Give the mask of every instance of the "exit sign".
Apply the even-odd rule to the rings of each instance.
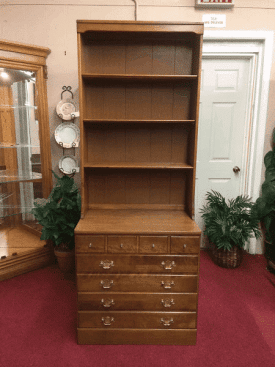
[[[234,6],[234,0],[195,0],[196,2],[196,7],[212,8],[216,7],[217,8],[229,8]]]

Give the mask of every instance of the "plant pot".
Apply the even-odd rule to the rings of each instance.
[[[272,243],[265,240],[265,256],[267,260],[267,270],[272,271],[270,272],[275,273],[275,245]]]
[[[74,250],[66,251],[59,251],[58,249],[54,249],[54,252],[57,259],[60,270],[65,273],[71,272],[74,270],[75,262],[75,255]]]
[[[219,249],[214,245],[212,248],[212,256],[214,263],[221,267],[226,268],[235,268],[239,267],[242,262],[243,258],[243,249],[237,246],[232,246],[231,250]]]

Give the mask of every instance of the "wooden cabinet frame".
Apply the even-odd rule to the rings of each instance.
[[[195,24],[159,22],[77,21],[78,41],[81,139],[82,217],[75,230],[76,246],[76,268],[78,280],[78,343],[83,344],[119,344],[194,344],[196,340],[196,316],[192,313],[197,311],[197,285],[188,293],[178,284],[180,275],[193,275],[198,282],[200,229],[193,221],[200,77],[203,26],[200,22]],[[104,288],[103,306],[99,301],[102,293],[94,291],[98,288],[98,275],[105,276],[110,273]],[[139,292],[138,276],[148,283],[143,292]],[[113,286],[117,281],[122,292],[112,293]],[[174,310],[181,313],[177,322],[170,313]],[[175,286],[176,294],[166,294],[167,288]],[[135,311],[142,315],[139,322],[134,323]],[[129,293],[129,279],[134,279],[133,288]],[[157,288],[155,285],[159,276],[163,278]],[[185,312],[190,313],[187,318],[191,323],[184,321]],[[164,274],[172,277],[166,283]],[[121,322],[124,312],[127,321]],[[155,311],[153,318],[149,313]],[[101,313],[109,310],[113,312]]]
[[[30,45],[4,40],[0,40],[0,68],[13,70],[32,71],[36,73],[36,103],[38,107],[36,111],[39,124],[40,158],[41,160],[41,174],[42,178],[36,182],[42,182],[42,194],[44,198],[48,197],[52,189],[52,172],[50,136],[49,127],[49,120],[47,96],[47,85],[46,87],[47,72],[46,59],[50,52],[48,48]],[[43,244],[41,241],[41,249],[36,249],[32,251],[25,251],[24,253],[14,256],[10,256],[0,260],[0,278],[4,279],[30,271],[48,264],[52,257],[49,249],[43,248]],[[14,192],[18,190],[18,182],[35,182],[31,178],[26,180],[19,177],[17,179],[13,177],[11,185],[14,185]],[[12,225],[18,225],[20,221],[19,222],[16,215],[14,221],[10,221]],[[42,234],[34,229],[28,229],[39,236]],[[16,170],[16,167],[9,166],[6,169]],[[6,182],[10,182],[7,176]],[[1,149],[5,149],[3,146]]]

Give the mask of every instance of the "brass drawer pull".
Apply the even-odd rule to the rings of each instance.
[[[109,280],[107,279],[105,280],[101,280],[101,284],[103,289],[109,289],[111,288],[113,284],[113,280]]]
[[[175,261],[166,260],[168,261],[163,261],[161,264],[165,270],[172,270],[172,268],[176,266]]]
[[[170,307],[175,304],[174,300],[172,299],[162,299],[161,304],[162,302],[163,306],[167,308]]]
[[[165,289],[171,289],[173,285],[174,286],[175,285],[174,281],[162,281],[161,284]]]
[[[113,305],[115,304],[113,299],[102,299],[101,302],[103,306],[103,307],[108,308],[109,308]]]
[[[162,318],[161,321],[162,324],[166,327],[172,326],[170,325],[174,322],[173,318],[165,318],[167,319]]]
[[[87,246],[90,248],[92,248],[92,243],[91,243]]]
[[[102,269],[110,269],[113,265],[114,267],[114,262],[111,260],[103,260],[100,262],[100,266],[104,268]]]
[[[115,321],[113,317],[107,316],[106,317],[102,317],[102,321],[105,326],[110,326],[112,322],[113,322]]]

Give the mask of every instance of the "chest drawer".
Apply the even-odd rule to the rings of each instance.
[[[168,237],[166,236],[140,236],[139,252],[142,253],[150,253],[154,254],[161,253],[168,253]]]
[[[196,312],[171,312],[167,313],[163,312],[129,312],[111,311],[107,312],[89,311],[80,311],[78,314],[78,327],[83,328],[118,328],[145,329],[149,328],[156,329],[179,329],[183,328],[185,329],[196,328]]]
[[[109,253],[137,253],[137,237],[135,236],[108,236],[107,241],[108,254]]]
[[[174,254],[198,254],[200,249],[200,237],[195,237],[189,236],[191,237],[185,236],[171,236],[171,253]]]
[[[112,274],[108,275],[104,274],[77,274],[77,289],[81,292],[101,292],[105,293],[109,291],[114,292],[192,292],[197,292],[197,275],[154,275],[156,274],[149,275],[139,274],[141,275],[129,274]]]
[[[103,236],[83,235],[79,235],[75,237],[75,244],[76,252],[91,253],[95,253],[104,252],[105,248],[105,237]]]
[[[76,258],[76,265],[77,273],[101,273],[105,274],[126,273],[126,274],[133,273],[146,273],[150,274],[155,273],[178,274],[189,273],[197,273],[198,269],[198,256],[192,255],[173,255],[175,256],[168,255],[164,256],[160,255],[156,255],[152,256],[148,255],[120,255],[112,254],[114,255],[104,254],[98,255],[78,254]]]
[[[100,293],[86,293],[78,292],[78,310],[93,310],[102,311],[114,310],[125,311],[125,310],[146,311],[196,311],[197,303],[197,293],[191,293],[182,294],[174,293],[149,293],[145,294],[139,293],[108,293],[104,294]]]

